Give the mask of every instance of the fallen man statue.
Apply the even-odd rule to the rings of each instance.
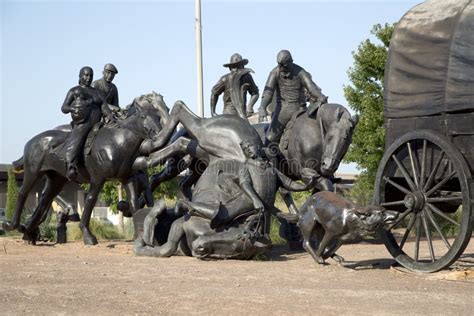
[[[357,206],[350,201],[335,193],[327,191],[323,191],[315,194],[307,200],[299,210],[299,218],[298,225],[304,238],[303,242],[303,246],[318,264],[324,264],[324,260],[331,257],[338,262],[342,263],[344,259],[335,253],[345,241],[355,241],[363,237],[375,232],[380,228],[395,221],[398,216],[398,212],[386,210],[382,207],[371,206],[367,207],[361,207]],[[315,239],[318,244],[313,248],[311,241]]]
[[[177,253],[180,248],[183,253],[201,258],[249,259],[259,251],[265,250],[271,245],[267,235],[269,227],[270,212],[275,212],[274,204],[276,192],[280,186],[291,191],[299,191],[306,190],[312,185],[312,181],[307,185],[293,181],[274,168],[265,157],[261,149],[257,146],[244,142],[240,145],[246,157],[246,162],[241,162],[234,159],[217,159],[211,162],[196,184],[193,191],[192,200],[179,200],[173,210],[168,210],[163,201],[158,202],[145,218],[142,237],[137,240],[134,249],[136,255],[146,256],[168,257]]]

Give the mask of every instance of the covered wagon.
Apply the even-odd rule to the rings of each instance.
[[[474,0],[440,0],[423,2],[406,13],[396,26],[390,44],[385,73],[384,92],[384,112],[386,132],[386,148],[377,173],[374,193],[376,202],[385,207],[400,212],[399,220],[385,232],[386,246],[397,261],[407,268],[418,271],[431,272],[445,268],[455,262],[464,251],[472,235],[473,182],[472,175],[474,168]]]

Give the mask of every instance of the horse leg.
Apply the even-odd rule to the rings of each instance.
[[[138,189],[137,193],[138,203],[138,208],[142,208],[140,206],[140,195],[143,195],[143,197],[148,207],[153,207],[154,205],[153,192],[151,189],[149,180],[147,172],[139,172],[136,176]]]
[[[6,231],[11,231],[18,228],[20,221],[23,208],[30,192],[33,187],[37,181],[43,175],[37,172],[31,174],[25,169],[24,177],[22,185],[19,190],[14,212],[13,217],[10,222],[6,221],[3,225],[3,229]],[[21,229],[24,230],[24,228]]]
[[[46,183],[42,192],[41,197],[35,210],[33,214],[25,226],[24,239],[32,241],[34,243],[38,235],[36,231],[41,223],[46,217],[46,213],[50,206],[53,200],[61,191],[67,181],[67,179],[55,173],[47,173]]]
[[[161,246],[153,246],[155,247],[145,245],[143,239],[137,239],[133,249],[135,254],[139,256],[167,257],[171,256],[177,251],[180,241],[185,234],[183,224],[184,226],[184,218],[182,217],[174,221],[170,229],[167,242]]]
[[[146,161],[146,167],[150,168],[155,166],[161,164],[165,163],[168,159],[172,158],[177,155],[186,155],[188,154],[196,158],[203,158],[207,156],[205,151],[198,145],[197,141],[189,139],[190,138],[180,137],[176,141],[162,149],[153,154],[147,162],[145,157],[138,157],[134,164],[134,169],[142,169],[145,167],[142,162]]]
[[[125,189],[130,205],[130,211],[132,215],[139,209],[138,190],[138,185],[134,176],[131,176],[124,184]]]
[[[67,243],[67,227],[66,225],[69,219],[69,215],[61,211],[57,213],[57,223],[56,228],[57,238],[57,242],[58,244],[62,244]]]
[[[325,231],[324,235],[321,241],[315,254],[317,258],[320,258],[320,262],[319,260],[318,263],[324,263],[324,258],[323,254],[325,251],[326,247],[328,247],[329,246],[331,242],[335,242],[334,238],[337,237],[327,231]]]
[[[163,147],[170,139],[178,124],[181,123],[191,136],[194,136],[199,130],[201,126],[201,122],[202,118],[199,117],[190,111],[190,109],[181,101],[176,101],[170,113],[169,118],[167,124],[163,128],[158,134],[155,141],[149,142],[145,141],[142,145],[140,151],[141,153],[148,154],[157,150]]]
[[[150,183],[150,187],[153,192],[160,184],[167,181],[172,179],[177,176],[183,171],[185,170],[185,166],[181,163],[182,159],[170,158],[166,163],[164,169],[157,174],[152,175]]]
[[[92,211],[96,203],[99,194],[104,184],[104,180],[95,181],[91,181],[90,190],[85,198],[85,202],[84,211],[82,216],[81,221],[79,226],[83,233],[83,238],[84,244],[89,245],[94,245],[98,243],[96,237],[92,233],[89,228],[90,220],[92,213]]]
[[[344,263],[344,259],[343,257],[336,254],[335,252],[342,246],[343,242],[344,241],[339,240],[334,242],[333,243],[333,244],[328,247],[327,248],[326,252],[323,255],[324,258],[328,258],[330,257],[336,261],[338,263],[342,265],[343,261]]]
[[[197,159],[193,159],[189,168],[190,173],[183,177],[179,184],[180,188],[181,191],[184,197],[190,200],[192,199],[192,186],[198,181],[204,170],[200,168],[202,168],[202,161]]]
[[[303,239],[303,247],[312,257],[318,264],[322,264],[325,262],[319,253],[319,256],[313,248],[311,244],[311,240],[314,234],[324,230],[322,226],[315,220],[311,218],[307,219],[302,217],[298,223]]]

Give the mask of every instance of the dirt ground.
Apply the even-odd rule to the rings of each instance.
[[[267,261],[202,261],[191,257],[153,258],[136,257],[132,254],[132,242],[102,242],[96,246],[86,246],[78,242],[59,245],[45,243],[38,246],[28,246],[18,238],[6,237],[0,239],[0,314],[96,314],[100,315],[133,314],[304,314],[346,315],[385,314],[397,315],[432,314],[474,315],[474,240],[453,270],[427,275],[417,275],[400,268],[390,267],[394,262],[383,245],[363,243],[343,246],[339,252],[348,260],[345,267],[340,266],[330,259],[325,267],[316,265],[309,255],[303,252],[289,252],[286,246],[275,247],[269,255]]]

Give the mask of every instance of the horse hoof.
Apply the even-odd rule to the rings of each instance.
[[[67,243],[67,236],[66,232],[58,232],[57,235],[57,243],[59,244],[63,244]]]
[[[17,227],[18,232],[25,234],[26,234],[26,230],[27,231],[25,226],[21,224]]]
[[[345,259],[341,256],[334,254],[332,257],[337,263],[342,264],[343,264],[343,263]]]
[[[40,238],[39,229],[37,229],[34,231],[28,231],[25,229],[23,234],[22,239],[27,242],[27,243],[32,245],[36,245],[36,241]]]
[[[85,245],[94,245],[98,244],[98,242],[95,236],[91,235],[89,236],[84,236],[83,240]]]

